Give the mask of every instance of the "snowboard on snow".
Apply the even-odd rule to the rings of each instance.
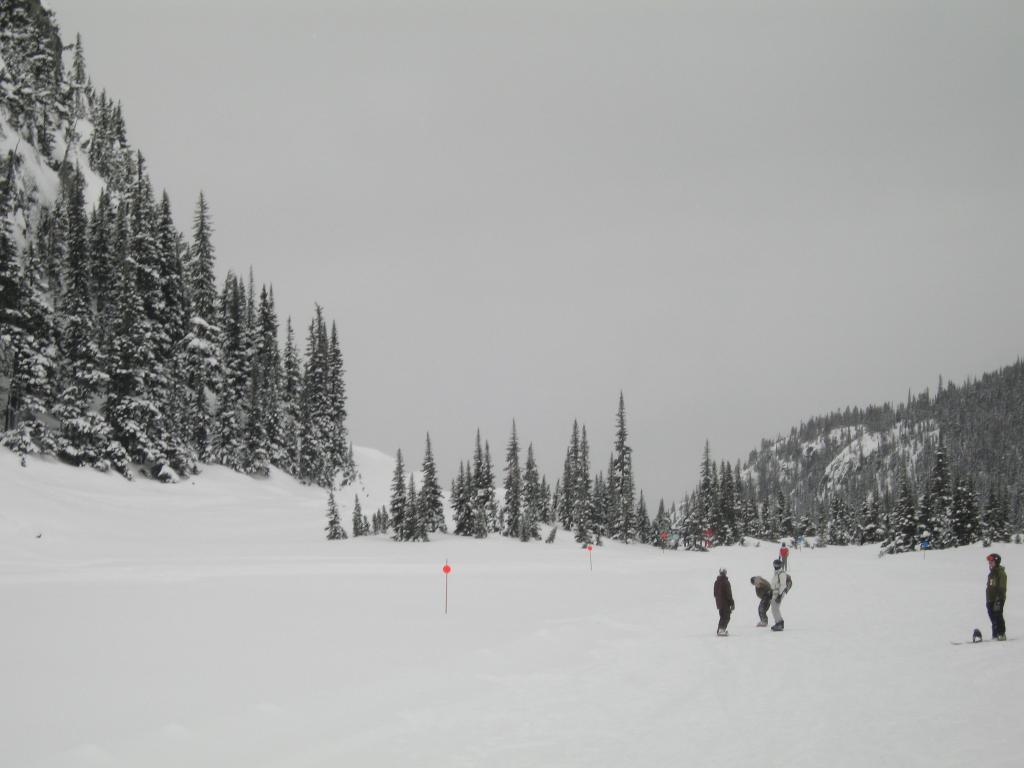
[[[951,644],[956,645],[978,644],[984,642],[1006,642],[1004,641],[989,640],[985,641],[980,630],[981,629],[975,629],[972,635],[972,639],[968,641],[951,641]],[[1007,640],[1011,640],[1015,638],[1007,638]]]

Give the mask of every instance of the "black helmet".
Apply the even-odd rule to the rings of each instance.
[[[779,570],[783,567],[783,563],[781,559],[775,559],[773,562],[773,566],[775,570]]]
[[[1001,565],[1001,556],[995,553],[990,553],[986,559],[991,562],[994,562],[997,566]]]
[[[719,569],[719,575],[723,576],[727,576],[727,571],[724,567]]]

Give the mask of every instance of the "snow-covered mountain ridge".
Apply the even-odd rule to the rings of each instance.
[[[815,520],[835,497],[854,509],[868,499],[892,499],[904,471],[912,487],[920,494],[934,464],[940,440],[954,475],[970,479],[981,499],[993,493],[1004,499],[1019,527],[1024,486],[1024,365],[1020,361],[957,386],[950,381],[936,393],[925,392],[908,398],[905,403],[851,409],[808,420],[787,435],[764,441],[742,464],[738,474],[762,499],[781,492],[799,513]]]

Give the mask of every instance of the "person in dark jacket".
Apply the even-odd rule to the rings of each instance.
[[[734,602],[730,583],[725,568],[721,568],[714,585],[714,595],[720,618],[717,633],[720,636],[728,636],[727,627],[731,617],[731,613],[734,609]]]
[[[992,628],[992,637],[996,640],[1006,640],[1006,630],[1003,612],[1006,598],[1007,584],[1007,576],[1005,570],[1001,565],[1001,556],[992,552],[987,557],[989,568],[986,590],[986,605]]]
[[[749,580],[754,587],[756,595],[759,599],[758,611],[759,623],[755,626],[760,627],[767,627],[768,623],[767,612],[771,602],[772,596],[772,589],[769,581],[759,576],[754,576]]]

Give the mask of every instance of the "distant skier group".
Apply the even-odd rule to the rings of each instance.
[[[756,596],[759,600],[757,627],[768,627],[768,611],[770,607],[774,623],[770,626],[772,631],[784,631],[784,620],[781,613],[781,602],[792,587],[793,582],[787,571],[789,551],[784,542],[780,548],[780,556],[773,561],[773,577],[769,580],[759,576],[750,577],[750,582],[754,587]],[[714,594],[720,617],[717,632],[718,636],[727,636],[729,623],[735,604],[726,568],[720,568],[714,587]]]
[[[793,581],[787,571],[789,550],[784,541],[780,547],[779,557],[773,561],[773,577],[769,580],[757,575],[749,578],[759,601],[757,609],[759,620],[756,627],[768,627],[768,609],[771,608],[773,622],[771,631],[784,631],[784,620],[781,613],[781,603],[784,597],[792,589]],[[993,640],[1006,641],[1006,628],[1003,614],[1007,590],[1007,576],[999,554],[991,553],[986,557],[989,567],[989,573],[986,584],[986,608],[991,623]],[[728,636],[728,627],[735,604],[726,568],[719,569],[713,592],[719,614],[717,636]]]

